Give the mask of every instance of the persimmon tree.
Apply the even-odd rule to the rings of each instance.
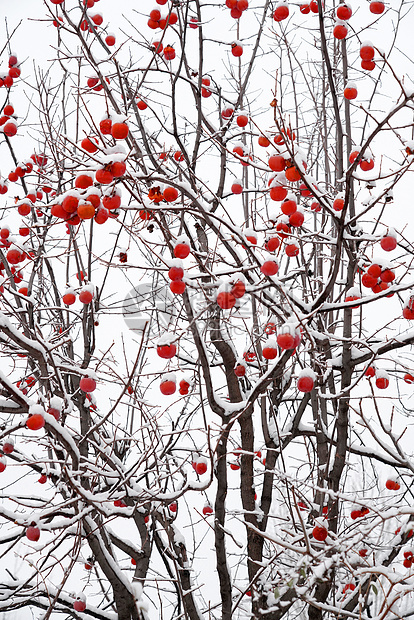
[[[414,149],[412,64],[407,26],[413,18],[413,2],[362,2],[358,7],[321,0],[305,3],[235,0],[158,0],[153,8],[142,2],[125,12],[123,26],[111,33],[109,16],[118,8],[104,0],[44,0],[37,25],[53,53],[48,67],[18,61],[25,53],[14,47],[14,30],[1,54],[5,72],[1,78],[2,180],[0,336],[1,341],[0,610],[4,618],[188,619],[407,618],[414,614],[412,447],[414,272],[410,207]]]

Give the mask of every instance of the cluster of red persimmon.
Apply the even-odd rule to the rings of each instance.
[[[4,442],[0,449],[0,473],[6,469],[7,464],[6,455],[9,455],[13,453],[15,448],[13,438],[9,437]],[[26,427],[31,430],[38,430],[43,427],[45,423],[43,414],[32,411],[26,421]],[[25,379],[16,383],[17,387],[25,394],[27,394],[29,388],[34,386],[36,382],[35,377],[30,376]],[[60,416],[60,403],[54,402],[59,399],[51,398],[51,405],[48,409],[48,413],[52,414],[58,420]],[[38,481],[42,483],[46,482],[47,477],[42,475]]]
[[[25,426],[32,431],[36,431],[44,428],[46,421],[45,415],[46,415],[45,409],[40,405],[32,405],[29,409],[29,414],[25,422]],[[97,384],[95,379],[89,375],[85,375],[80,378],[79,386],[80,390],[84,392],[87,397],[96,389]],[[4,471],[6,467],[6,460],[4,455],[11,454],[14,450],[14,441],[9,437],[3,444],[1,448],[0,465],[0,472]],[[47,409],[47,414],[51,415],[56,421],[60,421],[62,403],[60,398],[52,397],[48,408]],[[29,376],[24,379],[20,380],[16,383],[16,387],[20,389],[24,395],[28,394],[29,389],[35,386],[36,380],[35,376]],[[38,481],[43,484],[47,479],[47,475],[43,474]]]
[[[158,29],[165,30],[169,25],[173,25],[177,23],[178,17],[175,11],[171,9],[168,13],[162,14],[157,7],[151,10],[147,24],[150,28],[154,30]],[[235,19],[239,19],[244,11],[248,8],[248,0],[226,0],[226,5],[230,10],[231,16]],[[165,60],[173,60],[176,55],[174,47],[171,44],[164,47],[158,40],[152,44],[158,54],[163,53]],[[231,51],[234,57],[241,57],[243,53],[243,48],[240,42],[235,41],[231,45]],[[196,17],[193,16],[189,18],[188,26],[193,29],[198,29],[198,22]],[[158,4],[163,5],[167,3],[167,0],[156,0]],[[210,96],[205,94],[202,96]]]
[[[304,221],[304,211],[298,207],[296,198],[289,183],[294,184],[301,180],[301,174],[298,168],[291,160],[288,152],[284,147],[289,140],[294,151],[295,133],[288,128],[273,137],[273,142],[278,150],[269,156],[268,163],[270,170],[276,174],[269,179],[269,197],[276,202],[281,202],[282,217],[278,217],[274,232],[269,232],[265,242],[265,249],[270,252],[275,252],[279,249],[282,240],[285,240],[285,252],[289,257],[298,256],[300,249],[299,243],[291,236],[293,228],[299,229]],[[396,277],[393,267],[384,259],[369,266],[361,279],[363,286],[371,288],[374,293],[379,293],[387,289]],[[359,149],[355,149],[350,155],[349,160],[351,165],[355,163],[365,172],[373,169],[375,164],[372,155],[366,151],[362,157]],[[393,251],[397,246],[396,232],[390,229],[382,238],[380,242],[381,248],[387,252]],[[240,144],[232,150],[244,166],[249,164],[249,155]],[[264,275],[275,275],[278,269],[276,261],[266,261],[262,266],[261,270]],[[333,210],[339,212],[343,210],[345,202],[343,195],[338,195],[333,201]],[[358,300],[361,296],[359,290],[351,289],[345,298],[346,302]],[[232,184],[232,192],[237,195],[243,192],[242,182],[236,178]],[[403,312],[404,317],[414,319],[414,306],[408,302]],[[299,185],[299,192],[302,197],[309,197],[313,194],[304,182]],[[257,234],[251,230],[246,236],[247,241],[253,245],[257,245]],[[264,147],[270,146],[271,142],[268,136],[260,135],[259,144]],[[316,212],[320,211],[321,207],[317,201],[312,200],[311,209]],[[226,108],[223,112],[226,118],[231,118],[234,110]],[[302,166],[306,171],[306,162],[302,161]]]
[[[279,332],[276,338],[269,338],[262,344],[262,357],[269,362],[277,358],[280,349],[281,352],[288,351],[293,355],[301,341],[302,333],[300,328],[291,323],[286,323],[279,328]],[[300,371],[297,378],[297,388],[300,392],[307,393],[312,391],[314,387],[316,379],[316,375],[311,369],[305,368]],[[235,374],[240,378],[246,376],[246,364],[253,363],[256,359],[256,355],[250,352],[246,352],[243,357],[243,360],[238,360],[234,370]],[[271,322],[266,325],[265,332],[268,336],[275,333],[277,328],[275,324]]]
[[[377,294],[383,291],[387,290],[396,277],[394,269],[391,264],[384,260],[380,260],[376,259],[366,270],[361,277],[361,282],[364,287],[371,288],[372,292]],[[389,252],[393,251],[397,246],[397,238],[394,230],[389,229],[380,242],[381,247],[384,251]],[[403,311],[403,318],[414,320],[414,297],[410,296],[406,302]],[[392,292],[389,296],[393,296]],[[353,298],[357,299],[358,297]]]
[[[30,407],[28,419],[27,417],[25,424],[29,430],[36,431],[41,429],[46,425],[45,415],[45,411],[41,405],[34,405]],[[57,398],[52,398],[49,406],[47,410],[48,414],[54,417],[56,421],[59,421],[61,413],[61,405]],[[80,379],[80,389],[85,392],[90,393],[96,389],[96,381],[91,377],[85,376]],[[10,439],[3,444],[2,450],[4,454],[11,454],[14,449],[14,443]],[[42,484],[46,482],[47,477],[44,473],[38,480]],[[4,471],[6,464],[3,458],[3,462],[0,466],[0,471]],[[26,379],[26,385],[28,380],[30,378]]]
[[[157,6],[151,10],[147,24],[149,28],[155,30],[159,29],[164,30],[170,26],[175,25],[178,20],[178,14],[172,9],[163,14]],[[163,53],[165,60],[169,61],[174,59],[176,55],[174,47],[170,45],[163,46],[159,41],[153,43],[155,50],[158,54]],[[197,19],[191,16],[189,26],[194,29],[198,27]],[[168,0],[156,0],[158,5],[165,5]]]
[[[375,381],[376,385],[379,389],[386,389],[389,385],[389,376],[387,372],[383,369],[377,369],[374,364],[370,364],[365,372],[365,376],[370,380],[375,377]],[[403,379],[406,383],[410,385],[414,383],[414,376],[410,372],[406,372],[403,377]],[[413,302],[414,304],[414,297]]]
[[[0,118],[0,127],[2,127],[3,133],[8,137],[12,137],[16,135],[17,131],[17,124],[13,117],[14,113],[14,107],[9,103],[4,106],[3,110],[3,114]],[[7,191],[7,187],[0,192],[0,193],[4,193]]]
[[[176,391],[176,377],[175,373],[164,373],[162,379],[160,383],[160,390],[163,395],[173,395]],[[190,386],[190,382],[186,379],[181,379],[179,385],[179,393],[182,395],[188,395]]]
[[[209,98],[212,94],[212,92],[210,88],[211,84],[211,79],[207,76],[206,76],[202,78],[201,96],[204,98]]]
[[[303,209],[299,207],[296,198],[287,183],[294,184],[302,179],[300,172],[290,159],[289,154],[281,148],[286,137],[293,140],[296,136],[287,129],[286,135],[277,134],[274,139],[276,146],[280,150],[269,157],[268,164],[271,171],[277,173],[269,178],[269,196],[273,201],[281,202],[281,210],[282,216],[278,218],[274,233],[269,232],[264,247],[270,252],[274,252],[279,249],[281,239],[285,242],[284,249],[287,256],[291,257],[298,256],[300,249],[299,244],[291,235],[294,229],[299,229],[303,225],[305,217]],[[299,189],[301,197],[312,196],[311,192],[304,183],[301,183]],[[311,207],[313,211],[321,210],[318,201],[313,201]],[[258,143],[265,144],[267,140],[262,140]],[[301,163],[306,170],[306,161]]]
[[[327,507],[324,507],[323,516],[315,519],[315,526],[312,533],[316,541],[324,542],[328,536],[328,527],[324,517],[327,517]],[[369,507],[364,506],[359,506],[352,509],[350,513],[351,520],[361,519],[370,513]],[[390,478],[386,480],[385,486],[388,490],[397,491],[400,489],[400,483],[394,478]],[[301,510],[308,509],[308,506],[301,500],[298,504]],[[367,549],[361,549],[360,552],[361,557],[365,557],[367,553]],[[401,527],[395,531],[396,536],[401,531]],[[405,562],[403,566],[406,566]],[[352,587],[347,589],[353,589]]]
[[[408,569],[412,567],[412,565],[414,562],[414,555],[412,551],[410,550],[406,551],[404,551],[403,555],[404,559],[403,562],[403,566]]]
[[[39,165],[38,176],[40,177],[42,168],[47,162],[47,158],[43,155],[33,154],[30,158],[18,164],[15,169],[10,172],[7,181],[0,179],[0,194],[5,194],[8,190],[8,182],[14,183],[31,173],[35,164]],[[23,261],[30,256],[34,256],[33,252],[29,252],[29,256],[20,248],[13,246],[14,237],[10,237],[11,230],[4,225],[0,231],[0,242],[3,247],[10,248],[7,259],[10,264],[15,265]],[[16,198],[15,205],[19,214],[22,216],[30,215],[32,207],[38,200],[43,200],[43,191],[39,188],[31,190],[24,199],[20,200]],[[23,222],[19,228],[19,235],[26,238],[30,233],[30,226]],[[52,188],[45,185],[42,189],[47,193],[51,192]],[[38,208],[36,212],[38,216],[43,216],[43,211]],[[9,107],[6,105],[4,111]],[[13,267],[11,272],[14,273]],[[18,282],[15,277],[15,282]]]
[[[59,196],[44,182],[47,159],[44,155],[33,154],[31,158],[18,165],[8,176],[9,182],[15,182],[33,172],[33,166],[37,164],[38,189],[29,192],[25,198],[16,202],[17,211],[22,217],[30,215],[37,200],[43,199],[43,191],[53,198],[48,208],[53,216],[65,221],[67,226],[76,226],[83,220],[94,219],[97,224],[103,224],[110,218],[116,218],[119,214],[119,207],[121,203],[121,193],[114,181],[122,177],[126,170],[125,156],[117,151],[123,151],[115,146],[109,146],[106,164],[96,170],[81,172],[75,179],[75,188]],[[117,120],[113,122],[111,118],[104,118],[100,124],[101,139],[95,136],[86,137],[81,142],[80,146],[83,151],[92,154],[96,153],[104,136],[108,135],[115,145],[127,137],[129,130],[127,123]],[[4,226],[0,233],[1,245],[8,248],[6,256],[9,265],[16,265],[30,258],[13,237],[9,238],[10,230]],[[80,291],[79,300],[86,305],[93,299],[93,286],[87,285]],[[74,291],[66,291],[63,302],[70,306],[75,300]],[[24,223],[19,227],[19,235],[24,236],[30,235],[30,226]],[[45,213],[44,207],[36,208],[37,216],[42,217]],[[21,287],[19,293],[27,295],[27,288]],[[103,144],[100,151],[104,150]]]
[[[403,317],[406,319],[410,320],[414,320],[414,295],[410,295],[406,301],[403,310]]]
[[[84,593],[80,592],[75,596],[73,603],[73,609],[78,612],[84,612],[86,609],[86,597]],[[36,525],[34,521],[26,530],[26,536],[30,541],[37,542],[40,537],[40,529]]]
[[[301,180],[301,172],[296,164],[292,161],[289,150],[294,152],[296,158],[306,172],[307,165],[305,161],[300,161],[301,155],[294,143],[295,133],[288,128],[283,128],[281,132],[274,136],[260,135],[258,141],[259,145],[266,148],[273,143],[277,150],[268,157],[268,165],[273,174],[269,180],[269,196],[273,201],[281,203],[281,217],[271,218],[275,226],[275,230],[268,233],[268,237],[265,242],[265,248],[270,252],[276,252],[281,244],[281,240],[285,240],[284,249],[287,256],[292,257],[299,255],[300,249],[298,241],[291,234],[296,229],[300,229],[304,222],[304,211],[299,206],[294,192],[296,183]],[[371,154],[365,152],[364,156],[360,156],[360,151],[356,150],[351,154],[350,163],[357,161],[363,171],[371,170],[374,166],[374,161]],[[252,158],[244,145],[240,143],[233,147],[234,155],[243,166],[247,166]],[[266,275],[275,275],[277,271],[276,261],[267,261],[262,267],[262,272]],[[333,210],[339,212],[343,210],[345,202],[343,195],[338,195],[333,201]],[[244,188],[241,179],[234,179],[231,188],[233,194],[241,194]],[[299,187],[300,196],[305,198],[313,196],[311,190],[303,181]],[[241,127],[247,126],[248,118],[243,112],[237,116],[237,124]],[[226,119],[231,120],[234,112],[233,108],[227,106],[222,112],[222,116]],[[312,199],[310,206],[312,211],[317,212],[321,210],[321,206],[318,201]],[[248,241],[254,245],[258,244],[256,235],[253,231],[246,235]],[[290,149],[286,148],[289,141]]]
[[[322,516],[315,519],[314,523],[314,527],[312,531],[313,538],[319,542],[324,542],[327,538],[329,533],[326,518],[328,515],[328,507],[324,506],[322,510]],[[360,506],[352,509],[350,513],[351,520],[354,520],[362,518],[369,514],[370,510],[365,506]],[[386,481],[385,485],[388,490],[397,491],[400,489],[400,483],[394,477],[390,477]],[[413,553],[410,551],[405,551],[403,565],[407,568],[411,568],[412,563],[414,562]],[[297,505],[301,511],[310,509],[310,507],[305,501],[300,500]],[[368,554],[368,548],[362,548],[357,551],[360,557],[365,558]],[[352,591],[357,587],[352,583],[348,583],[343,589],[343,593],[349,590]],[[413,530],[407,530],[407,539],[412,538],[413,534]],[[401,534],[401,526],[395,530],[395,535]]]
[[[372,292],[377,293],[386,290],[396,277],[393,269],[386,261],[382,262],[379,261],[371,264],[361,278],[361,282],[365,288],[371,288]],[[383,238],[386,240],[391,239],[393,243],[396,238],[391,235]]]
[[[352,14],[352,9],[350,5],[345,2],[339,5],[337,9],[337,20],[333,30],[334,37],[340,40],[345,39],[348,33],[348,27],[346,22],[349,20]],[[385,6],[383,2],[371,0],[369,6],[371,13],[376,14],[381,14],[384,12]],[[362,66],[365,69],[369,67]]]
[[[0,230],[0,247],[7,249],[6,257],[14,284],[20,284],[23,280],[23,273],[22,269],[15,266],[24,262],[24,261],[33,259],[35,255],[33,250],[26,251],[12,234],[10,229],[6,224]],[[26,199],[17,202],[16,206],[20,215],[25,216],[31,212],[31,205],[35,203],[37,198],[41,198],[43,194],[39,190],[35,194],[28,194]],[[26,238],[30,233],[30,227],[23,222],[19,228],[19,235]],[[6,278],[4,262],[0,262],[0,278]],[[22,295],[28,296],[28,287],[24,285],[17,290]],[[5,279],[0,286],[0,293],[4,293],[4,285]],[[44,211],[37,209],[37,214],[41,216]],[[83,303],[88,303],[85,295]]]
[[[177,345],[173,342],[176,336],[166,333],[158,340],[157,347],[157,355],[163,359],[169,360],[176,356],[177,352]],[[171,395],[175,393],[176,389],[176,378],[175,373],[164,373],[160,385],[160,390],[163,395]],[[187,395],[191,386],[190,382],[187,378],[183,378],[179,384],[179,393],[182,395]],[[181,245],[188,245],[186,244],[178,244]]]
[[[288,149],[284,148],[289,140],[291,149],[295,152],[296,159],[301,157],[294,144],[295,134],[288,128],[272,137],[277,151],[270,155],[268,162],[270,170],[276,174],[272,175],[269,180],[269,196],[273,201],[281,202],[282,217],[278,218],[274,234],[266,240],[265,246],[268,251],[274,252],[279,248],[281,239],[286,239],[285,252],[290,258],[299,254],[300,248],[296,240],[290,236],[292,229],[299,229],[304,221],[304,211],[298,207],[296,198],[293,193],[294,187],[288,184],[295,184],[301,180],[301,172],[292,160]],[[363,171],[373,170],[374,162],[371,154],[365,151],[363,156],[360,156],[360,150],[354,150],[349,157],[351,165],[356,161]],[[247,166],[252,158],[244,145],[241,143],[234,146],[233,152],[243,166]],[[333,210],[339,212],[343,210],[345,202],[343,195],[338,195],[333,201]],[[241,179],[234,179],[231,188],[233,194],[240,194],[244,191]],[[312,193],[309,187],[303,181],[299,187],[299,192],[302,197],[311,197]],[[260,146],[267,147],[272,143],[270,137],[260,134],[258,141]],[[237,117],[237,123],[241,128],[247,125],[248,120],[246,114],[240,113]],[[233,108],[227,107],[222,112],[222,116],[227,119],[231,119],[234,112]],[[312,211],[317,212],[321,210],[321,206],[318,201],[312,200],[310,207]],[[382,247],[388,251],[392,251],[391,241],[388,239],[381,242]],[[258,243],[254,232],[246,238],[253,244]],[[303,160],[301,164],[306,172],[307,164]]]
[[[274,13],[274,17],[275,21],[284,21],[289,15],[289,8],[287,2],[279,2],[276,7]],[[345,2],[337,8],[337,17],[338,21],[348,21],[352,14],[352,8]],[[318,4],[317,0],[313,0],[308,3],[303,3],[299,5],[300,12],[303,14],[308,14],[312,12],[316,14],[319,12]],[[385,7],[384,2],[380,1],[370,0],[370,4],[369,8],[372,14],[383,14]],[[324,8],[324,3],[322,0],[322,8]]]
[[[30,375],[25,378],[17,381],[16,386],[25,395],[27,395],[30,388],[34,386],[36,382],[36,380],[34,376]]]
[[[285,323],[280,329],[276,339],[270,338],[263,344],[262,353],[263,358],[269,361],[274,360],[278,355],[278,346],[282,351],[291,350],[293,354],[300,342],[301,338],[301,330],[292,323]],[[243,297],[246,292],[245,284],[243,280],[239,279],[233,283],[229,282],[221,284],[218,290],[216,300],[218,305],[223,309],[230,309],[234,307],[237,300]],[[297,386],[298,390],[305,393],[312,391],[316,378],[312,370],[308,369],[303,369],[298,377]],[[246,373],[246,366],[245,362],[254,362],[256,358],[247,357],[245,354],[243,361],[237,361],[234,371],[239,378],[244,377]],[[263,263],[261,270],[264,275],[275,275],[278,269],[277,262],[269,260]],[[272,323],[267,325],[265,332],[269,335],[274,334],[276,330],[276,326]],[[247,240],[251,241],[251,237],[247,236]],[[275,328],[271,329],[270,325]]]
[[[153,186],[149,189],[148,196],[150,200],[157,204],[163,201],[169,203],[174,202],[178,197],[178,190],[172,186],[168,186],[161,189],[161,186],[157,185],[158,186]],[[146,217],[142,219],[147,219]]]
[[[170,25],[175,25],[178,20],[178,16],[176,12],[172,9],[166,13],[162,15],[160,10],[156,7],[151,10],[147,24],[150,28],[154,30],[159,29],[164,30]],[[167,0],[156,0],[158,5],[165,5],[167,2]]]
[[[79,301],[85,305],[87,305],[93,300],[94,296],[94,288],[92,284],[83,285],[78,294]],[[62,297],[63,303],[68,306],[73,305],[76,301],[76,290],[71,287],[68,287]]]
[[[336,13],[336,21],[333,30],[333,36],[339,40],[345,39],[348,33],[347,21],[352,17],[352,6],[346,2],[342,2],[337,8]],[[365,70],[372,71],[376,65],[373,59],[375,55],[374,46],[368,41],[362,44],[360,50],[361,68]],[[276,7],[274,12],[273,17],[276,22],[281,22],[289,17],[289,7],[287,2],[279,2]],[[302,14],[317,13],[319,12],[317,0],[311,1],[313,2],[301,4],[299,8]],[[349,100],[357,98],[357,90],[355,82],[348,82],[344,90],[344,97]],[[369,6],[370,12],[375,15],[380,15],[385,11],[385,6],[384,2],[371,0]]]
[[[198,456],[193,459],[192,464],[193,469],[195,470],[198,475],[202,475],[206,473],[208,468],[206,458],[201,456]]]
[[[19,163],[14,170],[11,171],[8,176],[8,181],[14,183],[26,175],[30,174],[33,170],[34,164],[38,160],[43,162],[44,160],[47,161],[47,158],[33,154],[31,158]],[[28,194],[26,197],[30,202],[34,203],[38,199],[43,199],[43,194],[40,189],[35,193],[33,192]],[[29,213],[22,213],[18,212],[22,215],[26,215]]]
[[[5,239],[6,243],[2,242],[2,245],[9,247],[9,249],[6,255],[7,262],[11,265],[16,265],[25,261],[28,257],[25,250],[11,244],[11,241],[6,240]],[[1,229],[8,231],[7,227],[6,229]],[[4,266],[2,262],[3,268],[4,270]],[[21,277],[18,274],[17,277]],[[14,280],[16,283],[16,278]]]
[[[6,259],[9,264],[12,279],[15,285],[23,282],[23,273],[20,269],[16,268],[16,265],[30,257],[31,259],[34,255],[34,252],[30,250],[28,256],[23,249],[17,247],[12,245],[13,236],[10,239],[10,229],[4,226],[4,227],[0,229],[0,248],[6,248],[9,250],[6,255]],[[5,273],[5,266],[3,262],[0,262],[0,278],[5,278],[7,277]],[[0,286],[0,293],[4,293],[4,285],[5,279]],[[26,291],[18,289],[21,294],[27,294],[27,289]],[[18,232],[22,231],[21,227]]]
[[[355,519],[361,518],[367,515],[370,511],[368,507],[364,506],[356,508],[355,508],[351,510],[350,516],[352,520],[357,520]]]
[[[170,289],[172,293],[177,294],[182,294],[186,288],[186,284],[183,280],[184,274],[184,270],[182,266],[182,262],[180,259],[176,259],[170,268],[168,272],[169,279],[171,280],[170,285]]]
[[[104,87],[104,86],[99,76],[94,75],[87,78],[87,87],[97,92],[103,91]],[[104,78],[107,84],[110,84],[110,81],[109,77],[105,76]]]
[[[365,372],[365,375],[369,380],[375,377],[375,383],[377,388],[382,389],[386,389],[389,385],[389,376],[387,372],[383,369],[377,369],[375,365],[369,365]]]
[[[103,224],[110,218],[118,218],[121,201],[121,191],[113,182],[124,175],[126,170],[125,156],[118,152],[114,152],[114,147],[109,147],[110,154],[106,155],[107,163],[95,170],[85,171],[77,175],[75,179],[75,189],[70,190],[59,196],[51,194],[54,199],[50,207],[50,213],[54,216],[65,221],[68,226],[76,226],[83,220],[94,219],[97,224]],[[109,135],[116,141],[125,139],[130,131],[126,122],[112,122],[111,118],[105,118],[100,123],[100,131],[102,135]],[[91,154],[97,153],[99,146],[102,152],[105,147],[95,135],[83,139],[80,145],[83,150]]]
[[[9,455],[13,453],[14,449],[14,443],[12,439],[7,439],[3,444],[1,448],[0,465],[0,473],[4,471],[6,469],[7,463],[6,456],[4,455]]]
[[[243,12],[249,7],[248,0],[225,0],[226,7],[230,9],[230,14],[232,18],[236,19],[240,19]]]
[[[0,118],[0,127],[6,137],[12,137],[16,135],[17,131],[17,124],[14,117],[15,111],[13,105],[9,102],[4,105],[2,111],[2,115]],[[9,55],[8,66],[9,64],[8,74],[0,74],[0,87],[5,86],[8,90],[13,86],[14,80],[20,76],[21,71],[18,65],[18,60],[16,54],[13,53]],[[0,182],[0,194],[4,194],[7,190],[7,186],[4,182]]]
[[[350,153],[349,160],[350,164],[353,165],[355,161],[362,171],[367,172],[373,169],[375,165],[375,163],[371,153],[366,150],[363,156],[360,156],[360,149],[356,149]]]
[[[4,86],[7,88],[11,88],[16,78],[20,77],[21,73],[21,69],[19,68],[18,61],[16,54],[13,53],[9,55],[8,66],[8,72],[0,74],[0,87]]]
[[[82,31],[92,33],[97,31],[98,27],[102,25],[103,21],[103,17],[102,13],[91,10],[99,0],[83,0],[83,4],[87,10],[86,15],[82,20],[79,26]],[[115,45],[115,35],[112,33],[107,33],[104,40],[109,47]],[[53,20],[53,25],[59,28],[64,21],[63,16],[59,15],[58,14],[57,19]],[[62,5],[65,0],[50,0],[51,3],[55,5]]]
[[[154,52],[158,54],[159,55],[163,54],[166,61],[175,59],[175,50],[173,46],[171,45],[163,46],[162,42],[158,41],[154,41],[152,44],[153,49],[154,47]],[[199,27],[197,26],[192,26],[195,27]],[[139,108],[142,109],[146,109],[144,108]]]
[[[154,30],[158,29],[165,30],[169,25],[173,25],[177,23],[178,17],[175,11],[171,10],[167,13],[161,14],[160,10],[156,7],[151,10],[147,24],[150,28]],[[198,22],[197,17],[190,16],[188,26],[192,29],[198,29]],[[166,4],[168,0],[156,0],[157,4],[162,6]],[[248,4],[246,0],[240,0],[243,6]],[[160,44],[161,50],[157,50],[160,54],[162,50],[162,44]],[[234,0],[236,4],[238,0]]]
[[[231,309],[236,305],[236,301],[241,298],[245,295],[246,291],[244,280],[238,278],[234,283],[230,282],[221,284],[217,292],[216,301],[220,308],[225,309]]]

